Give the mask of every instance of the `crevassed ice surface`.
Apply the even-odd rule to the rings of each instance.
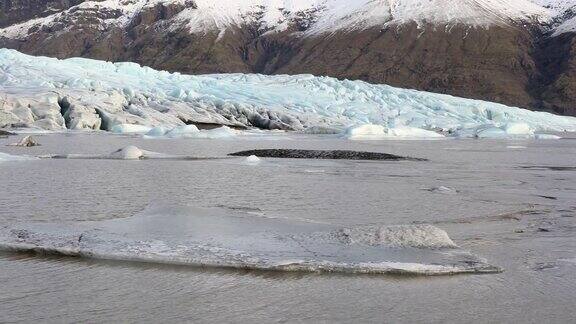
[[[109,129],[118,124],[163,125],[181,125],[187,122],[205,122],[232,125],[256,126],[261,128],[302,130],[312,126],[345,127],[350,125],[372,123],[391,127],[408,126],[426,129],[454,130],[488,124],[499,126],[512,122],[524,122],[537,131],[576,131],[576,118],[531,111],[483,101],[459,98],[451,96],[352,81],[308,75],[287,76],[283,75],[274,76],[235,74],[193,76],[154,70],[134,63],[114,63],[78,58],[60,60],[52,58],[28,56],[13,50],[0,49],[0,84],[2,88],[2,108],[0,112],[0,126],[37,127],[47,129]]]

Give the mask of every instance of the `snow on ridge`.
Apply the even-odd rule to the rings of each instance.
[[[234,126],[256,126],[261,128],[302,130],[315,127],[328,127],[342,129],[351,125],[374,124],[395,128],[406,126],[429,130],[455,131],[489,125],[500,127],[517,122],[525,123],[533,131],[576,131],[576,118],[531,111],[488,102],[368,83],[307,75],[288,76],[284,75],[271,76],[238,74],[200,75],[185,75],[156,70],[133,63],[114,63],[78,58],[63,60],[25,55],[13,50],[0,49],[0,108],[0,127],[15,125],[55,130],[62,129],[98,129],[113,130],[115,126],[127,124],[150,126],[179,126],[189,122],[213,123]]]
[[[203,0],[105,0],[103,1],[86,1],[65,11],[41,18],[14,25],[0,30],[0,35],[9,38],[26,38],[31,27],[48,26],[65,17],[73,16],[82,10],[119,11],[121,16],[100,21],[105,26],[126,26],[140,11],[161,3],[186,5],[185,9],[172,19],[172,28],[187,26],[192,33],[197,33],[214,31],[225,32],[228,28],[249,23],[258,23],[261,28],[270,31],[284,31],[296,20],[307,20],[307,30],[304,35],[315,35],[343,30],[359,30],[379,26],[404,24],[409,22],[440,24],[468,24],[474,26],[487,26],[497,24],[506,24],[516,21],[549,21],[551,11],[527,0],[462,0],[458,1],[446,0],[310,0],[231,0],[225,1]]]
[[[550,24],[552,28],[552,36],[558,36],[567,33],[576,32],[576,0],[530,0],[533,2],[543,7],[550,9],[552,13],[552,18]]]

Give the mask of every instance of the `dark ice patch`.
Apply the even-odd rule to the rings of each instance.
[[[280,158],[303,159],[332,159],[355,160],[377,160],[398,161],[402,160],[417,161],[426,161],[426,159],[407,157],[384,153],[341,150],[311,150],[289,149],[257,149],[255,150],[250,150],[237,152],[229,154],[231,156],[249,156],[253,155],[266,158]]]

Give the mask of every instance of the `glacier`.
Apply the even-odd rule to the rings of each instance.
[[[144,133],[153,131],[150,136],[165,136],[175,130],[183,131],[187,137],[204,138],[233,136],[235,132],[231,129],[218,130],[211,133],[197,132],[192,127],[199,124],[213,124],[239,128],[258,128],[272,130],[286,130],[313,133],[317,130],[343,133],[349,127],[371,124],[381,128],[380,133],[389,136],[431,136],[430,131],[445,135],[464,134],[480,138],[471,130],[497,128],[505,132],[519,127],[533,137],[543,133],[576,131],[576,118],[531,111],[494,103],[369,83],[308,75],[280,75],[270,76],[251,74],[186,75],[155,70],[132,63],[115,63],[79,58],[61,60],[53,58],[28,56],[13,50],[0,49],[0,128],[19,128],[53,130],[103,130],[121,133]]]

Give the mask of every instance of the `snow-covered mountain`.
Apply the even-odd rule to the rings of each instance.
[[[564,114],[576,114],[576,39],[575,0],[242,0],[215,1],[211,0],[12,0],[0,2],[0,47],[13,48],[25,53],[63,58],[79,56],[112,61],[131,61],[164,70],[192,73],[238,73],[289,74],[309,73],[444,93]]]
[[[216,31],[223,32],[231,28],[252,24],[257,24],[260,29],[270,32],[284,31],[299,23],[303,24],[304,36],[343,31],[355,31],[373,27],[382,27],[408,23],[465,24],[475,26],[487,26],[495,24],[509,24],[515,22],[545,22],[550,20],[554,11],[526,0],[469,0],[461,1],[439,0],[359,0],[355,1],[343,0],[231,0],[227,1],[195,0],[107,0],[103,1],[85,1],[75,6],[37,19],[33,19],[2,28],[0,32],[4,37],[22,39],[40,29],[56,26],[66,20],[72,25],[89,12],[98,12],[95,22],[102,28],[113,26],[124,27],[130,24],[140,13],[156,6],[178,6],[180,10],[170,21],[171,28],[178,28],[185,24],[191,33]],[[567,4],[563,3],[552,9],[565,9]]]
[[[422,129],[450,133],[474,134],[488,130],[501,134],[505,128],[516,134],[521,130],[523,135],[549,131],[576,131],[576,118],[531,111],[488,102],[459,98],[450,96],[370,84],[360,81],[341,81],[327,77],[314,77],[310,75],[288,76],[274,76],[235,74],[192,76],[158,71],[132,63],[113,63],[79,58],[63,60],[25,55],[13,50],[0,49],[0,127],[34,127],[52,130],[81,129],[122,130],[128,125],[176,127],[191,124],[215,124],[244,127],[322,132],[342,129],[352,125],[374,124],[395,129],[396,133]]]
[[[576,1],[572,0],[531,0],[535,3],[543,7],[551,10],[552,14],[552,21],[551,26],[553,31],[553,35],[556,36],[566,33],[571,33],[576,32]]]

